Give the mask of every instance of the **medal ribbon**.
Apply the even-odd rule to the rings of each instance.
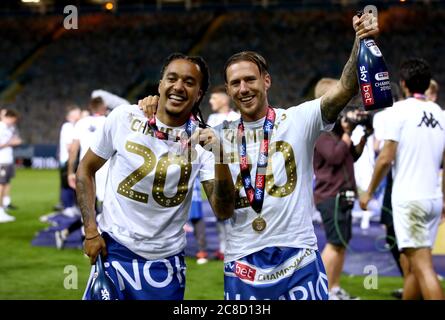
[[[183,151],[188,147],[188,138],[190,138],[192,134],[198,126],[195,122],[196,120],[192,114],[186,123],[185,130],[181,136],[171,136],[167,133],[159,130],[156,124],[156,120],[155,116],[151,117],[145,124],[150,127],[154,133],[155,137],[161,140],[168,140],[176,142],[179,141],[181,142],[181,150]],[[186,136],[184,135],[185,132]]]
[[[244,132],[244,125],[241,117],[238,127],[238,148],[240,163],[240,170],[243,184],[247,198],[253,210],[260,215],[263,204],[266,172],[268,161],[269,141],[274,125],[276,115],[274,109],[269,105],[263,127],[264,138],[261,142],[258,158],[255,182],[255,190],[252,186],[252,181],[248,164],[246,140]]]

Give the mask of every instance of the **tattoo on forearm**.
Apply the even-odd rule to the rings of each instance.
[[[350,56],[343,70],[342,75],[340,80],[342,85],[351,95],[355,94],[358,88],[358,82],[356,69],[358,50],[358,40],[356,39],[354,43],[352,51]]]
[[[218,206],[219,210],[223,211],[229,209],[233,204],[234,206],[234,191],[232,187],[231,189],[230,183],[226,183],[228,182],[224,180],[215,180],[215,186],[213,194],[214,194],[215,198],[216,205]]]
[[[339,84],[341,88],[335,91],[335,94],[327,94],[322,101],[322,111],[323,119],[329,122],[334,122],[341,111],[346,105],[353,96],[357,93],[358,87],[358,82],[356,70],[356,66],[358,50],[358,40],[356,39],[350,56],[346,64],[343,69],[342,75],[340,79],[340,84]]]
[[[219,216],[228,216],[233,212],[234,208],[234,190],[233,183],[225,180],[217,180],[207,181],[203,183],[205,189],[216,215]]]
[[[91,187],[91,182],[86,181],[84,177],[77,177],[76,186],[76,192],[78,204],[81,212],[85,229],[89,228],[92,221],[95,222],[95,217],[94,204],[95,198],[94,187],[95,186]]]

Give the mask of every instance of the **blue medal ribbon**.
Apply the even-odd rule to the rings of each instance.
[[[263,207],[266,172],[268,161],[268,154],[270,138],[273,129],[276,116],[274,109],[269,105],[263,127],[264,138],[261,142],[258,158],[255,182],[255,188],[253,188],[248,162],[246,140],[244,132],[245,130],[242,118],[240,120],[238,127],[238,148],[240,163],[240,170],[243,184],[247,198],[253,210],[259,214],[260,214]]]

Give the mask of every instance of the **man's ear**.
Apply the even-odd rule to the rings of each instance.
[[[162,80],[159,80],[158,89],[158,93],[160,96],[160,87],[162,83]]]
[[[264,76],[264,80],[266,89],[267,91],[271,86],[272,82],[270,74],[266,73]]]
[[[224,86],[225,86],[226,95],[227,94],[230,98],[229,87],[227,83],[226,82]]]

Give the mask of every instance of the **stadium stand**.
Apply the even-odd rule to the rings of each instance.
[[[211,11],[129,13],[114,15],[103,13],[86,14],[80,17],[78,30],[64,30],[59,16],[21,18],[17,20],[10,18],[0,18],[0,38],[2,46],[0,57],[5,62],[0,69],[0,83],[8,83],[20,64],[23,69],[16,80],[20,85],[13,97],[0,96],[0,104],[14,108],[26,115],[21,124],[21,131],[26,143],[56,143],[58,125],[62,123],[65,103],[73,101],[85,107],[92,89],[102,88],[128,98],[133,102],[140,97],[155,92],[157,84],[155,80],[162,57],[173,51],[192,52],[202,55],[209,61],[213,85],[222,83],[222,67],[226,58],[236,51],[262,48],[262,53],[271,63],[270,67],[273,81],[282,85],[271,87],[272,105],[294,105],[311,96],[314,82],[322,76],[338,77],[341,73],[339,61],[347,61],[350,43],[339,39],[348,39],[352,36],[349,24],[354,11],[344,9],[333,11],[324,11],[319,9],[297,10],[282,10],[228,11],[222,14]],[[393,7],[378,11],[382,30],[378,43],[384,54],[393,78],[397,79],[397,67],[400,60],[409,55],[421,55],[431,62],[438,83],[443,83],[445,79],[443,56],[445,45],[441,39],[445,28],[441,22],[445,17],[445,9],[412,8]],[[48,41],[36,58],[32,55],[44,39]],[[205,34],[215,19],[221,20],[210,33]],[[444,105],[445,97],[439,97],[439,104]],[[27,59],[32,59],[27,65],[22,63]]]

